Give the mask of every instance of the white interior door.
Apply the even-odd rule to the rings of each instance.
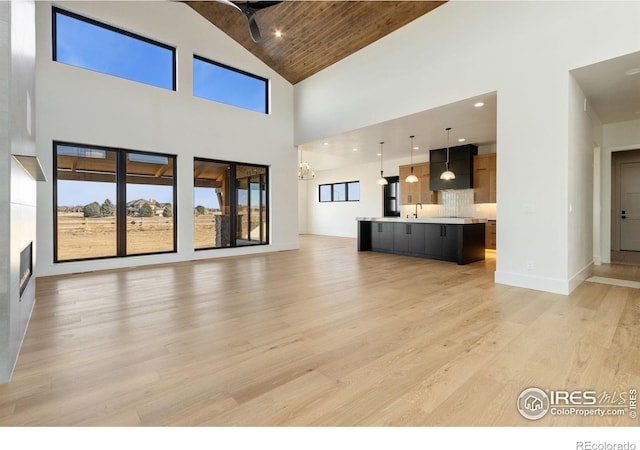
[[[640,163],[621,163],[620,183],[621,192],[620,205],[621,205],[620,216],[621,229],[620,238],[621,250],[636,251],[640,251]]]

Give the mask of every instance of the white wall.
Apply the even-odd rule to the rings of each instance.
[[[593,215],[592,219],[593,225],[593,256],[594,264],[598,265],[602,264],[602,247],[601,243],[602,225],[602,206],[601,202],[602,184],[602,162],[603,126],[602,122],[592,109],[587,103],[587,111],[591,117],[592,123],[593,151],[593,196],[592,200],[593,204]]]
[[[308,220],[309,208],[309,203],[307,200],[307,196],[309,189],[309,185],[312,180],[306,180],[304,181],[299,181],[298,186],[298,232],[301,234],[305,234],[309,232]]]
[[[303,143],[440,106],[487,92],[498,91],[497,142],[499,154],[497,165],[498,230],[496,282],[562,293],[570,292],[574,267],[569,266],[569,254],[578,251],[579,255],[570,257],[577,265],[592,244],[587,243],[579,250],[570,244],[568,208],[570,197],[567,175],[571,169],[569,159],[569,84],[566,76],[571,69],[639,50],[636,19],[640,14],[640,2],[449,2],[388,36],[295,86],[296,116],[296,143]],[[581,178],[576,187],[585,185],[586,179]]]
[[[37,118],[37,150],[50,181],[38,187],[38,236],[41,244],[38,276],[197,259],[298,248],[296,154],[293,144],[293,88],[289,83],[185,4],[177,2],[71,2],[55,3],[60,7],[177,47],[178,89],[174,92],[51,61],[51,3],[37,2]],[[178,205],[178,254],[131,257],[78,263],[53,263],[52,140],[177,154]],[[270,165],[271,245],[193,252],[193,156]],[[194,53],[269,79],[271,83],[271,114],[267,115],[192,97],[192,57]]]
[[[378,217],[383,215],[382,194],[382,186],[375,183],[380,173],[380,167],[379,162],[317,172],[315,179],[308,181],[304,194],[304,201],[307,205],[307,232],[313,234],[328,235],[346,237],[357,237],[357,226],[356,217]],[[323,184],[343,182],[360,181],[360,201],[354,202],[319,202],[318,185]],[[384,162],[384,176],[398,176],[399,160]]]
[[[34,265],[36,265],[36,183],[11,156],[11,154],[35,156],[35,145],[33,123],[33,102],[35,90],[35,4],[30,1],[15,2],[0,2],[0,383],[7,382],[11,376],[35,301],[35,278],[32,278],[21,297],[19,292],[20,276],[20,253],[29,243],[34,242]]]
[[[568,173],[569,199],[568,211],[569,215],[568,231],[569,243],[569,276],[571,290],[590,276],[594,258],[593,239],[593,168],[594,160],[593,155],[594,141],[592,120],[587,111],[585,95],[573,76],[569,75],[569,148],[568,157],[570,169]]]

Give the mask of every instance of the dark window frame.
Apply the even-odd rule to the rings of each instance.
[[[318,187],[318,201],[321,203],[326,203],[333,202],[333,185],[331,184],[320,184]],[[322,200],[322,187],[324,186],[328,186],[330,187],[329,192],[329,200]]]
[[[384,185],[383,194],[383,217],[399,217],[401,214],[400,210],[394,211],[389,208],[392,199],[396,201],[397,207],[400,207],[400,198],[399,191],[400,187],[399,176],[393,176],[389,177],[385,177],[388,183],[387,185]],[[396,183],[396,195],[395,197],[391,195],[391,185]]]
[[[215,159],[200,157],[193,157],[192,168],[196,161],[219,164],[229,164],[229,193],[230,211],[229,215],[232,217],[237,217],[237,174],[236,170],[237,166],[248,166],[260,168],[265,170],[265,193],[266,199],[265,242],[261,242],[249,245],[237,245],[237,224],[235,220],[230,221],[230,245],[219,247],[205,247],[195,248],[195,235],[194,238],[194,251],[198,251],[219,250],[233,248],[242,248],[265,245],[270,245],[270,192],[269,188],[270,166],[261,164],[250,163]]]
[[[62,263],[136,257],[141,256],[177,253],[178,226],[177,183],[177,155],[121,148],[115,148],[111,147],[54,140],[53,145],[53,223],[53,249],[54,263]],[[116,151],[116,230],[117,248],[115,256],[104,256],[59,260],[58,255],[58,194],[57,190],[58,154],[57,149],[58,145],[77,147],[96,150]],[[126,156],[131,153],[155,156],[164,156],[173,158],[173,216],[173,249],[168,251],[130,254],[126,254],[126,187],[127,183]]]
[[[177,52],[176,47],[140,35],[81,15],[52,5],[52,60],[58,62],[57,55],[57,13],[89,24],[95,26],[135,39],[139,40],[148,44],[163,48],[172,52],[172,91],[177,91]],[[95,72],[103,74],[164,89],[163,87],[140,81],[122,77],[99,71]],[[66,64],[87,70],[93,70],[80,66]]]
[[[193,94],[194,97],[201,98],[210,101],[240,108],[246,110],[268,115],[270,114],[269,101],[269,79],[251,73],[201,56],[193,53],[193,60],[198,60],[202,62],[216,66],[263,82],[264,84],[264,111],[257,111],[237,105],[221,102],[205,97],[197,96]],[[192,87],[195,91],[195,81]]]
[[[360,201],[360,182],[358,181],[350,181],[352,182],[347,182],[345,183],[346,191],[346,195],[347,201]],[[351,184],[357,184],[358,186],[358,198],[356,199],[351,200],[349,197],[349,185]]]
[[[348,185],[352,183],[356,183],[360,184],[360,180],[355,180],[351,181],[331,183],[324,183],[318,185],[318,203],[330,203],[335,202],[339,203],[350,202],[356,202],[360,201],[360,196],[356,199],[349,199],[349,192]],[[345,193],[345,200],[335,200],[334,191],[334,185],[344,185]],[[321,200],[321,186],[331,186],[331,200]]]

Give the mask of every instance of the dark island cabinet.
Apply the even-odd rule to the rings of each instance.
[[[390,252],[394,252],[394,223],[390,222],[371,222],[371,250],[375,251]]]
[[[426,257],[437,259],[442,259],[452,261],[456,261],[458,257],[458,248],[459,234],[465,225],[443,224],[425,224],[425,240],[424,253]]]
[[[394,223],[394,253],[413,256],[424,256],[425,228],[425,224],[419,223],[401,223]]]
[[[457,224],[450,224],[400,221],[377,221],[358,221],[358,251],[374,251],[456,262],[461,265],[485,259],[485,223]]]

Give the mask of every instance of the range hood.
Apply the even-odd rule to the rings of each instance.
[[[477,146],[470,144],[459,146],[449,148],[449,169],[455,173],[456,178],[451,180],[443,180],[439,178],[440,174],[446,170],[447,152],[447,148],[430,150],[430,176],[429,189],[432,191],[438,191],[452,189],[468,189],[473,188],[473,157],[478,154]]]

